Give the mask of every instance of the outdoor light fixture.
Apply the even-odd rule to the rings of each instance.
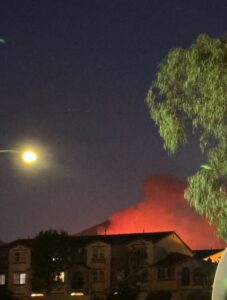
[[[30,149],[21,151],[12,149],[0,149],[0,154],[5,154],[10,153],[8,154],[13,153],[18,154],[25,163],[30,164],[36,161],[38,157],[37,153],[35,151],[31,150]]]
[[[33,142],[28,142],[26,143],[19,144],[12,148],[0,148],[0,166],[2,162],[3,164],[3,159],[10,158],[12,162],[22,173],[27,174],[32,176],[41,172],[45,172],[49,169],[53,167],[53,154],[49,152],[48,148],[44,145]]]
[[[84,293],[82,292],[73,292],[69,295],[72,296],[84,296]]]
[[[22,153],[22,158],[24,162],[30,164],[36,161],[37,159],[37,155],[34,151],[28,150]]]
[[[42,293],[33,293],[32,292],[31,297],[43,297],[45,295]]]

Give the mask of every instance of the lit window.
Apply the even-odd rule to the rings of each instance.
[[[54,281],[58,282],[62,282],[62,284],[65,280],[65,272],[57,272],[56,274],[55,272]]]
[[[25,285],[26,283],[26,273],[14,273],[13,276],[13,284],[16,285]]]
[[[5,285],[5,274],[0,274],[0,285]]]

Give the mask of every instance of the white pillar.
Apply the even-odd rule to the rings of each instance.
[[[227,248],[226,248],[222,257],[218,264],[217,269],[216,271],[213,285],[212,300],[226,300],[227,298]]]

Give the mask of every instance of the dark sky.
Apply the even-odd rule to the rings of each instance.
[[[0,141],[1,149],[18,149],[29,143],[38,147],[43,156],[39,167],[31,171],[25,170],[15,162],[15,154],[0,154],[0,239],[7,241],[22,237],[33,236],[42,229],[61,228],[73,233],[102,221],[115,212],[134,204],[138,201],[145,177],[156,173],[173,175],[183,179],[194,173],[202,161],[195,138],[191,138],[189,145],[179,152],[176,157],[170,157],[163,149],[158,130],[150,119],[144,99],[159,64],[170,48],[178,46],[185,47],[189,46],[199,33],[206,33],[212,36],[221,36],[226,32],[227,22],[227,1],[195,0],[188,1],[176,0],[54,0],[2,0],[0,12],[0,37],[6,39],[5,43],[0,44]]]

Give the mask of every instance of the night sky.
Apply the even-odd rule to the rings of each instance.
[[[62,228],[70,233],[74,233],[105,220],[114,213],[135,204],[139,200],[144,181],[147,176],[155,174],[173,175],[183,180],[193,174],[204,160],[200,154],[196,139],[191,137],[188,145],[174,157],[170,156],[164,151],[158,129],[150,119],[144,99],[147,91],[156,73],[158,65],[170,49],[177,46],[188,47],[200,33],[206,33],[214,37],[224,35],[227,27],[227,1],[195,0],[188,1],[176,0],[40,0],[2,0],[0,12],[0,37],[6,40],[0,44],[0,149],[20,149],[25,145],[30,144],[40,149],[40,165],[33,169],[23,168],[17,161],[16,154],[0,154],[0,240],[9,241],[19,238],[33,236],[41,230],[51,228]]]

